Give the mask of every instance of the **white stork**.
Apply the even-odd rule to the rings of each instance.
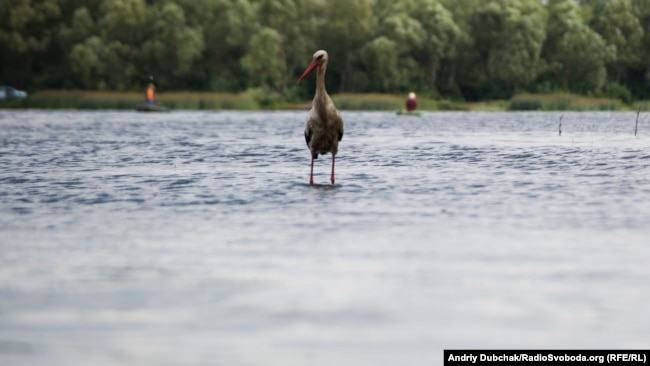
[[[342,138],[344,130],[343,122],[338,111],[326,90],[325,85],[325,75],[328,58],[327,52],[323,50],[319,50],[313,54],[313,59],[302,75],[298,80],[298,84],[309,75],[313,70],[317,68],[317,79],[315,95],[313,100],[312,107],[307,118],[305,130],[305,139],[311,155],[310,185],[313,185],[313,173],[314,159],[317,159],[319,154],[332,153],[331,184],[335,184],[335,159],[338,149],[338,144]]]

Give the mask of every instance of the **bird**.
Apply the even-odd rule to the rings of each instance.
[[[326,90],[325,83],[325,76],[328,59],[328,53],[324,50],[318,50],[313,55],[312,60],[298,80],[298,84],[316,69],[317,70],[316,89],[311,109],[307,117],[304,134],[306,143],[311,153],[311,166],[309,184],[313,186],[313,174],[314,160],[317,159],[319,154],[323,154],[332,153],[331,178],[331,184],[335,185],[335,158],[338,151],[338,144],[342,139],[344,131],[344,125],[340,114]]]

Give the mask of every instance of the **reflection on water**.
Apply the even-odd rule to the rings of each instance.
[[[647,285],[650,278],[647,262],[650,213],[650,125],[642,120],[634,138],[635,113],[564,113],[561,138],[556,131],[560,113],[425,113],[422,118],[401,117],[385,112],[343,112],[347,130],[337,157],[337,184],[329,185],[330,155],[315,161],[315,186],[308,186],[309,154],[302,137],[305,112],[177,112],[161,115],[114,112],[0,111],[0,365],[128,364],[139,365],[239,365],[396,365],[441,365],[443,348],[644,348],[650,342]]]

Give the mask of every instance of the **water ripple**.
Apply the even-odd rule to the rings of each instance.
[[[486,347],[626,347],[649,344],[647,310],[649,273],[647,260],[650,214],[650,138],[629,135],[634,113],[564,113],[563,136],[557,136],[558,113],[509,113],[425,112],[421,118],[404,118],[388,112],[341,112],[347,128],[336,159],[336,184],[330,184],[331,155],[322,156],[314,163],[314,185],[309,185],[310,157],[302,135],[306,112],[174,112],[162,115],[127,112],[20,111],[0,110],[0,356],[18,364],[69,365],[83,359],[98,364],[213,364],[216,358],[225,364],[436,364],[441,349],[477,344]]]

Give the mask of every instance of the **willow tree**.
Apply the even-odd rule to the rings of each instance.
[[[354,87],[352,82],[353,66],[359,55],[359,51],[365,43],[373,39],[376,25],[376,19],[373,13],[371,0],[329,0],[323,4],[317,13],[317,18],[313,19],[318,25],[314,35],[315,47],[327,50],[329,55],[328,72],[331,91],[353,91]]]
[[[544,57],[549,63],[551,72],[560,83],[563,88],[580,92],[595,91],[600,89],[606,81],[607,75],[605,64],[614,57],[614,50],[606,44],[604,39],[590,27],[582,16],[579,6],[572,0],[556,0],[549,3],[549,18],[547,28],[547,39],[545,43],[543,53]]]
[[[639,52],[641,57],[641,61],[639,67],[644,76],[644,82],[640,84],[638,89],[644,98],[650,98],[650,22],[650,2],[643,0],[634,0],[635,7],[638,9],[638,14],[640,23],[644,32],[641,42]]]
[[[154,32],[143,44],[139,58],[144,66],[149,68],[141,68],[137,71],[144,74],[155,74],[159,80],[168,85],[182,85],[182,80],[189,72],[202,54],[204,46],[202,28],[188,25],[184,11],[179,5],[172,3],[164,3],[155,12],[155,16],[152,20],[152,27]]]
[[[423,0],[415,7],[410,10],[413,17],[418,20],[424,32],[424,35],[418,55],[419,64],[424,71],[425,80],[428,87],[434,89],[442,62],[446,62],[450,65],[449,82],[453,84],[456,70],[454,61],[458,54],[460,47],[466,40],[466,35],[455,21],[451,12],[438,0]]]
[[[152,12],[144,0],[106,0],[102,3],[101,10],[102,16],[98,21],[100,31],[99,35],[104,49],[101,57],[104,64],[102,79],[107,87],[121,90],[133,88],[135,80],[143,77],[137,68],[142,61],[138,59],[138,54],[146,41],[151,38],[153,31],[151,26]],[[95,42],[89,39],[83,45],[92,46]]]
[[[187,24],[191,25],[200,26],[203,34],[204,46],[202,54],[196,65],[190,72],[197,81],[200,88],[219,91],[241,91],[246,89],[249,84],[248,73],[243,67],[241,60],[247,53],[251,38],[260,28],[255,5],[248,0],[175,0],[185,11]]]
[[[61,10],[57,0],[1,0],[0,5],[0,47],[3,60],[0,75],[1,79],[5,80],[17,87],[24,88],[27,84],[27,79],[31,74],[38,59],[48,51],[57,35],[60,24]]]
[[[296,82],[287,82],[296,78],[304,68],[310,57],[317,49],[311,36],[315,25],[309,14],[309,0],[260,0],[257,10],[260,25],[276,31],[280,38],[278,53],[272,56],[277,57],[282,63],[279,70],[283,71],[284,82],[280,83],[280,91],[285,91],[288,86],[293,86]],[[269,60],[275,63],[277,60]]]
[[[626,68],[633,67],[637,65],[641,60],[641,44],[644,33],[640,20],[635,11],[632,0],[612,0],[604,4],[602,11],[598,12],[595,21],[595,28],[604,39],[606,43],[615,50],[615,55],[611,63],[614,69],[614,78],[617,83],[620,82]]]
[[[397,56],[398,79],[399,83],[395,83],[392,89],[398,89],[401,91],[419,89],[424,79],[424,68],[417,63],[416,57],[423,52],[426,33],[420,22],[409,14],[408,9],[396,10],[389,14],[384,19],[379,19],[378,34],[393,42],[395,48],[394,52]],[[380,78],[383,76],[373,73]],[[390,74],[385,76],[390,78]],[[387,91],[396,91],[394,90],[384,90]]]
[[[107,62],[111,56],[102,40],[99,36],[90,36],[81,43],[75,45],[71,51],[69,56],[71,68],[76,75],[78,80],[83,88],[94,89],[107,89],[106,76]]]
[[[282,38],[278,31],[267,27],[263,27],[250,39],[249,51],[242,59],[242,66],[249,74],[249,86],[254,87],[271,88],[277,91],[282,91],[286,84],[286,64],[283,55]]]
[[[365,83],[365,90],[370,90],[378,92],[393,92],[398,88],[401,79],[400,74],[397,47],[396,43],[384,36],[380,36],[365,44],[360,51],[359,60],[366,70],[367,79]]]
[[[546,35],[545,29],[546,21],[546,12],[538,0],[506,0],[502,2],[504,6],[501,28],[496,40],[494,52],[491,53],[488,62],[488,68],[493,77],[510,85],[516,93],[522,85],[526,85],[536,79],[543,68],[543,62],[541,58],[541,52]]]

